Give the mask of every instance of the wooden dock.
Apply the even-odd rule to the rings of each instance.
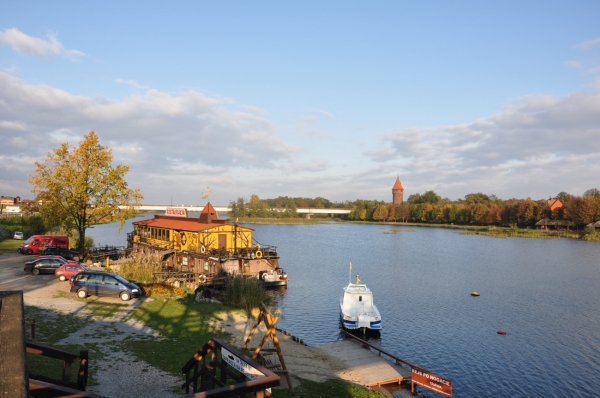
[[[347,340],[320,345],[318,347],[333,356],[343,361],[346,365],[352,380],[358,384],[369,387],[401,382],[411,377],[411,371],[401,366],[396,364],[372,351],[368,347],[364,349],[361,344]]]

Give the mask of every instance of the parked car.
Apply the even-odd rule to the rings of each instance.
[[[24,272],[30,272],[34,275],[38,275],[41,273],[53,273],[64,264],[59,258],[47,257],[42,257],[24,264]]]
[[[61,281],[65,281],[69,279],[73,276],[83,271],[87,271],[89,269],[81,264],[75,263],[69,263],[64,264],[59,268],[55,271],[55,275],[58,276]]]
[[[13,239],[18,240],[22,240],[24,239],[24,235],[23,232],[19,231],[15,231],[13,237]]]
[[[66,263],[79,264],[79,262],[72,260],[68,260],[61,256],[57,255],[42,255],[44,256],[39,256],[35,259],[37,260],[45,258],[53,258],[57,259],[62,262],[61,263],[65,264]]]
[[[123,301],[127,301],[131,298],[139,297],[141,293],[140,288],[117,274],[100,271],[83,271],[71,277],[71,287],[70,292],[77,293],[78,298],[85,298],[89,295],[102,296],[119,296]]]
[[[80,257],[79,253],[76,251],[68,249],[63,247],[55,246],[48,246],[41,251],[41,255],[58,255],[64,257],[65,259],[79,261]]]

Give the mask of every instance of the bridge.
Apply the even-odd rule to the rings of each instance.
[[[184,208],[189,212],[201,212],[204,208],[204,206],[194,205],[142,205],[136,208],[139,211],[166,211],[167,208]],[[308,219],[311,215],[320,214],[327,214],[331,215],[338,214],[349,214],[351,210],[347,209],[335,209],[331,208],[327,209],[323,208],[297,208],[296,212],[300,214],[305,214]],[[217,212],[224,213],[231,211],[231,208],[227,206],[213,206]],[[273,208],[270,210],[275,211],[284,212],[285,208]],[[120,206],[120,208],[124,208],[124,206]]]

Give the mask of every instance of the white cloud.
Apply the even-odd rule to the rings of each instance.
[[[240,105],[239,107],[250,112],[254,113],[258,115],[267,115],[268,113],[267,111],[261,108],[249,105]]]
[[[129,79],[127,80],[118,78],[114,80],[116,81],[115,82],[128,85],[135,89],[140,90],[144,89],[148,89],[150,87],[142,85],[138,83],[134,80]]]
[[[322,110],[317,111],[324,116],[325,116],[329,118],[333,118],[334,116],[334,114],[328,111]]]
[[[293,160],[300,148],[279,139],[270,120],[252,114],[227,111],[225,107],[231,100],[212,98],[195,91],[178,92],[173,94],[150,89],[141,95],[134,95],[118,100],[101,97],[78,96],[46,85],[33,85],[0,71],[0,171],[6,166],[3,156],[27,156],[43,161],[46,153],[64,142],[74,145],[89,131],[95,131],[104,145],[111,145],[116,162],[132,165],[132,174],[140,183],[156,192],[167,188],[154,183],[150,176],[162,175],[169,181],[169,189],[197,183],[198,177],[206,173],[230,173],[233,168],[258,172],[277,169]],[[28,172],[32,172],[35,166],[31,162]]]
[[[576,183],[582,186],[600,186],[600,125],[600,94],[588,94],[575,93],[563,98],[551,96],[526,96],[508,104],[503,111],[484,119],[461,125],[405,129],[384,135],[380,147],[364,152],[371,160],[403,169],[409,179],[405,186],[414,184],[424,190],[431,189],[439,183],[447,193],[441,194],[461,196],[469,192],[479,190],[490,193],[514,195],[515,191],[525,192],[549,189],[548,195],[554,195],[562,190],[569,191],[568,187]],[[563,184],[564,189],[557,190],[558,184]]]
[[[582,65],[581,65],[580,61],[576,60],[568,60],[564,62],[565,65],[575,69],[583,69]]]
[[[11,46],[16,51],[22,54],[39,58],[51,58],[55,56],[60,56],[71,60],[75,60],[82,56],[86,56],[83,52],[76,50],[66,50],[63,45],[56,39],[56,35],[53,33],[46,34],[46,40],[30,36],[22,32],[16,28],[10,28],[0,32],[0,43]]]
[[[332,165],[330,161],[323,159],[314,159],[309,162],[293,164],[288,167],[288,173],[293,174],[299,172],[318,172],[325,171],[332,167]]]
[[[578,49],[581,50],[588,51],[599,45],[600,45],[600,38],[596,38],[591,40],[585,41],[574,46]]]

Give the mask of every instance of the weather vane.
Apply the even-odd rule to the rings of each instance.
[[[212,195],[217,193],[215,192],[211,192],[209,187],[208,186],[206,191],[202,191],[202,199],[204,199],[208,200],[211,194]]]

